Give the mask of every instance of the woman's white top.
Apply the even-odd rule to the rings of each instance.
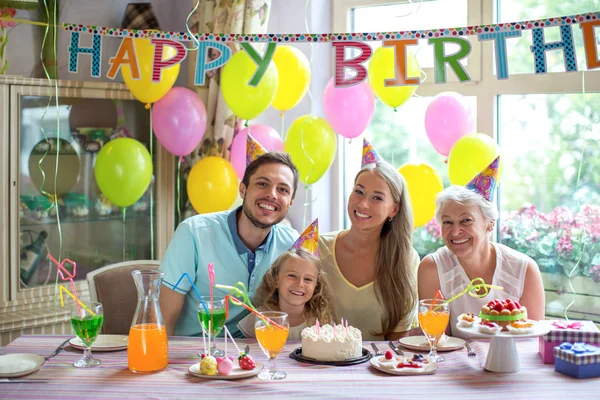
[[[456,330],[457,317],[463,313],[472,313],[477,316],[481,308],[490,301],[497,298],[501,300],[509,298],[518,302],[522,296],[526,271],[529,258],[523,254],[499,243],[490,242],[496,251],[496,266],[491,285],[503,287],[503,291],[496,289],[490,289],[489,293],[483,298],[472,297],[468,294],[463,295],[449,303],[451,335],[465,339],[472,337],[468,335]],[[437,268],[441,291],[445,298],[449,299],[465,290],[470,280],[457,258],[446,246],[437,250],[432,256]]]

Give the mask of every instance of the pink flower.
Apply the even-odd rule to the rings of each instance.
[[[600,283],[600,265],[596,265],[592,267],[591,267],[589,271],[590,272],[590,276],[593,281],[597,283]]]
[[[570,254],[573,248],[571,237],[568,235],[560,238],[559,240],[556,248],[557,252],[561,253]]]
[[[441,230],[435,218],[434,218],[426,224],[424,228],[427,232],[432,238],[437,239],[441,237]]]
[[[535,241],[536,240],[539,238],[539,232],[536,230],[534,230],[530,235],[526,237],[526,241],[531,242]]]
[[[3,17],[14,18],[16,15],[16,9],[12,8],[5,8],[1,10],[0,11],[0,16]],[[1,28],[12,27],[16,26],[16,22],[0,20],[0,26]]]

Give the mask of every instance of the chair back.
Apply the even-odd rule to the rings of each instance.
[[[138,299],[136,286],[131,273],[135,270],[157,270],[161,262],[153,260],[136,260],[112,264],[88,273],[86,277],[88,283],[91,301],[102,303],[104,312],[104,320],[102,330],[102,334],[128,334],[137,304]]]

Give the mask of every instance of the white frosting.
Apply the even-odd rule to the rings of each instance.
[[[361,357],[362,353],[362,334],[360,330],[351,326],[347,328],[341,325],[336,325],[335,328],[328,324],[318,327],[314,326],[305,328],[302,332],[302,356],[320,361],[342,361],[351,358]]]

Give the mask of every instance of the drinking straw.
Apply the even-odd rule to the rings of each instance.
[[[230,338],[235,347],[238,352],[238,354],[240,354],[242,353],[237,344],[233,338],[226,325],[224,325],[225,335],[225,336],[229,335]]]
[[[436,292],[436,293],[430,306],[430,311],[433,311],[433,306],[435,305],[436,301],[438,298],[439,296],[442,299],[444,299],[444,297],[440,290],[438,289]]]
[[[246,308],[247,310],[256,315],[268,325],[272,324],[281,329],[285,330],[285,328],[278,324],[273,321],[255,309],[250,307],[238,299],[231,295],[225,295],[226,303],[226,319],[229,315],[228,301],[231,301],[232,304]]]
[[[213,287],[215,283],[214,263],[209,263],[208,266],[209,287],[210,293],[210,301],[214,309],[213,296]]]
[[[204,302],[203,302],[198,290],[197,289],[194,284],[190,277],[187,273],[184,273],[173,287],[174,291],[178,286],[181,281],[184,277],[187,277],[202,306],[207,314],[210,314]]]
[[[90,310],[87,306],[78,299],[67,289],[62,285],[59,285],[59,291],[61,304],[64,308],[63,290],[65,292],[75,300],[79,306],[83,307],[87,312],[93,316],[96,316],[96,314]]]
[[[460,293],[445,301],[443,304],[448,304],[456,299],[461,296],[467,293],[472,297],[483,298],[489,293],[489,289],[494,289],[503,290],[503,287],[491,285],[486,284],[482,278],[478,277],[470,281],[463,292]],[[476,292],[480,290],[484,290],[481,295]],[[437,305],[436,310],[441,307]]]
[[[65,259],[60,263],[50,254],[48,252],[48,258],[57,266],[57,270],[60,276],[63,281],[70,281],[74,296],[78,308],[78,312],[82,318],[83,316],[81,311],[80,302],[77,293],[75,284],[73,279],[76,275],[76,263],[69,259]],[[70,262],[73,266],[73,272],[72,274],[62,265],[66,262]]]
[[[234,295],[242,297],[244,303],[245,303],[252,308],[256,310],[250,299],[248,291],[246,288],[245,284],[241,282],[237,282],[234,286],[220,285],[218,284],[214,286],[217,288],[230,290],[230,295]]]
[[[205,330],[203,324],[201,324],[203,337],[203,341],[204,353],[205,355],[209,355],[208,354],[206,346],[206,339]]]
[[[208,329],[208,333],[207,331],[208,337],[208,352],[210,352],[211,346],[211,338],[212,322],[209,318]],[[211,353],[210,355],[212,355]]]

